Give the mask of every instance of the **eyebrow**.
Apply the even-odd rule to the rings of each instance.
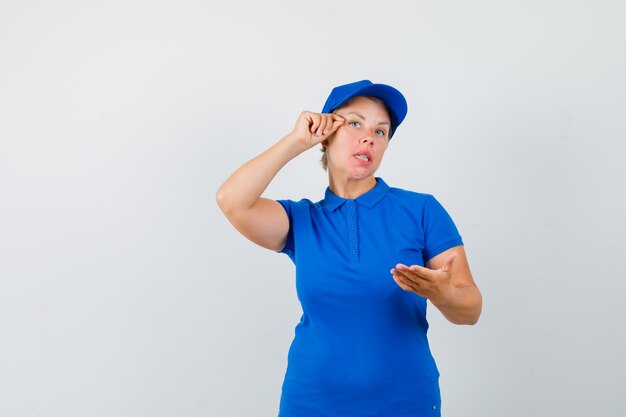
[[[351,112],[346,113],[346,115],[353,114],[359,117],[364,120],[366,120],[366,118],[361,114],[355,111],[351,111]],[[388,125],[391,123],[387,122],[379,122],[378,125]]]

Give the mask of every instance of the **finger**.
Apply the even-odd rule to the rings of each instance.
[[[345,122],[346,119],[342,116],[338,114],[334,113],[331,113],[332,119],[335,121],[341,121],[342,123]]]
[[[324,135],[328,135],[335,131],[338,126],[335,125],[337,121],[335,119],[334,114],[327,114],[323,116],[325,116],[326,122],[324,129]]]
[[[413,265],[408,268],[411,272],[412,272],[416,274],[425,278],[430,278],[434,275],[433,274],[434,271],[428,268],[418,265]]]
[[[434,271],[419,265],[406,266],[398,263],[398,269],[406,274],[410,274],[413,280],[422,279],[431,281],[435,278],[433,274]]]
[[[328,132],[328,128],[330,125],[330,117],[326,114],[321,114],[320,117],[320,124],[318,128],[317,129],[317,135],[319,136],[326,135]]]
[[[317,120],[317,125],[314,133],[318,136],[321,136],[323,127],[325,121],[323,116],[320,114],[316,114]]]
[[[311,133],[316,133],[314,132],[318,129],[319,123],[321,118],[319,114],[311,113],[308,114],[308,119],[310,120],[311,124],[310,129]]]
[[[415,287],[415,285],[404,279],[400,276],[394,274],[393,278],[397,285],[405,291],[416,292],[419,290]]]
[[[403,268],[393,268],[389,271],[394,275],[407,275],[405,274],[409,271],[407,269]]]
[[[334,132],[341,126],[345,123],[345,119],[341,118],[342,119],[337,119],[333,118],[332,126],[331,127],[331,131],[328,133],[331,134]]]
[[[392,273],[396,276],[397,276],[403,280],[408,283],[410,283],[413,285],[419,285],[420,282],[423,278],[412,273],[411,271],[407,270],[396,270]]]
[[[317,132],[318,135],[326,135],[327,133],[328,128],[329,124],[329,116],[325,114],[322,114],[321,117],[320,125]]]
[[[421,286],[418,282],[413,281],[404,275],[395,275],[394,280],[397,285],[401,286],[401,288],[407,291],[410,291],[419,295],[426,296],[424,290],[425,292],[425,287]]]

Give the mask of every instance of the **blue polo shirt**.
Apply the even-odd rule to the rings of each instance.
[[[433,196],[390,187],[379,177],[376,186],[368,192],[353,200],[340,198],[327,189],[323,200],[315,203],[305,199],[299,201],[279,200],[289,217],[290,227],[283,252],[289,256],[296,266],[296,289],[303,313],[288,354],[288,365],[282,388],[279,417],[435,417],[440,415],[439,374],[427,340],[426,299],[416,294],[402,290],[393,280],[390,270],[398,263],[423,265],[432,257],[463,242],[450,216]]]

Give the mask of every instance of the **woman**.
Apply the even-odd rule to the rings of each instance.
[[[296,265],[296,286],[303,313],[290,349],[280,404],[280,417],[363,417],[367,416],[414,417],[440,415],[439,375],[427,342],[426,299],[430,300],[449,321],[458,324],[475,324],[480,314],[483,299],[471,275],[460,235],[448,214],[432,196],[390,187],[375,175],[391,138],[407,113],[407,104],[402,94],[393,87],[364,80],[334,88],[321,113],[302,112],[293,131],[267,150],[238,169],[226,180],[217,193],[217,201],[230,222],[246,237],[260,246],[287,254]],[[322,163],[328,172],[329,184],[324,199],[316,203],[310,201],[272,200],[260,197],[271,180],[288,161],[318,144],[323,147]]]

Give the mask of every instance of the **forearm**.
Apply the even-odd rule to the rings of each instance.
[[[477,286],[465,286],[463,287],[456,287],[453,296],[445,302],[432,302],[449,321],[455,324],[475,324],[478,320],[480,316],[482,308],[482,296]]]
[[[287,135],[282,139],[264,152],[240,167],[232,174],[226,180],[218,189],[216,198],[219,206],[227,214],[234,211],[250,209],[261,196],[277,173],[292,159],[308,148],[298,141],[291,135]]]

